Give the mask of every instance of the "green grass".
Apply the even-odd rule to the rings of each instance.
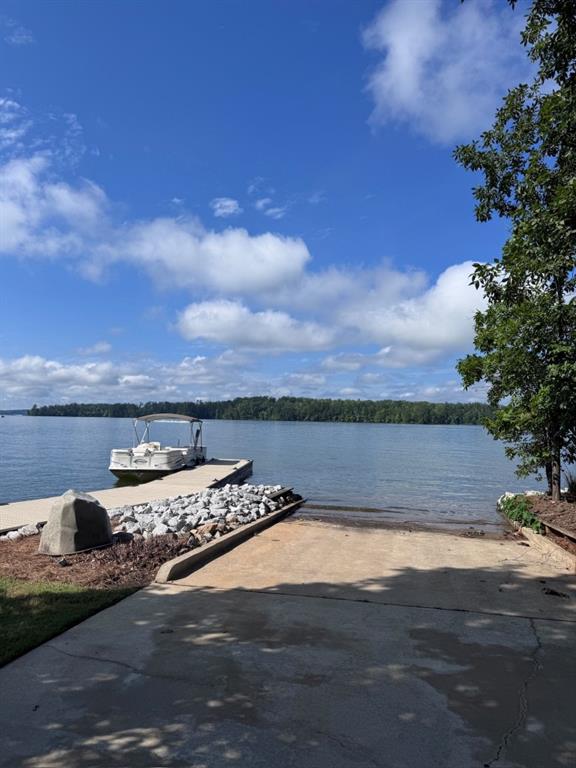
[[[529,502],[526,496],[521,493],[512,497],[505,498],[501,502],[501,509],[507,517],[524,527],[530,528],[540,534],[544,528],[536,516],[531,511]]]
[[[93,614],[129,595],[135,589],[97,590],[76,585],[57,582],[34,582],[4,577],[0,577],[0,666],[19,656],[76,624]]]

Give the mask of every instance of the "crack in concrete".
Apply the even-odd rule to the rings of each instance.
[[[375,759],[369,752],[369,751],[363,744],[352,739],[348,739],[341,736],[339,737],[324,730],[316,729],[312,733],[317,734],[335,743],[345,752],[351,754],[357,759],[360,754],[365,761],[364,765],[370,764],[376,768],[383,768],[382,764]]]
[[[497,748],[495,755],[488,761],[483,764],[485,768],[491,768],[499,762],[503,755],[511,739],[523,726],[526,722],[528,714],[528,687],[537,674],[542,670],[542,665],[538,659],[539,655],[543,649],[542,643],[537,631],[533,617],[528,620],[537,645],[530,655],[532,662],[532,666],[530,671],[522,683],[518,692],[518,712],[516,720],[513,724],[503,735]]]
[[[79,654],[64,650],[50,643],[46,643],[45,646],[59,653],[68,657],[81,660],[92,661],[119,666],[143,677],[180,683],[187,685],[191,685],[190,681],[186,680],[185,678],[168,675],[151,674],[142,669],[123,661],[101,656],[95,656],[87,654]]]
[[[515,614],[492,611],[453,607],[434,606],[412,603],[403,603],[390,601],[376,600],[370,597],[362,598],[331,595],[311,594],[300,592],[285,592],[262,589],[238,587],[232,588],[222,588],[206,586],[190,586],[169,581],[169,585],[177,588],[205,592],[213,592],[222,593],[239,592],[269,596],[273,597],[277,596],[294,598],[317,599],[369,604],[387,607],[406,608],[451,612],[485,616],[490,616],[531,621],[534,620],[558,623],[576,624],[576,619],[551,617],[545,615],[535,616],[520,614]]]

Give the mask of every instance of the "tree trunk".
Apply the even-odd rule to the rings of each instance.
[[[557,501],[561,501],[561,470],[560,447],[555,445],[553,451],[551,465],[551,481],[552,485],[551,494],[552,500]]]
[[[549,460],[545,465],[545,468],[548,488],[547,493],[550,496],[552,496],[552,489],[553,485],[552,478],[552,464]]]

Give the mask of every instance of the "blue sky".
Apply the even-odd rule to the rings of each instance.
[[[184,1],[62,2],[0,2],[0,407],[26,407],[35,402],[219,398],[256,394],[447,400],[480,399],[482,391],[462,392],[453,363],[472,348],[472,316],[483,300],[468,284],[471,262],[494,259],[506,235],[505,223],[476,224],[473,213],[472,178],[452,161],[452,148],[488,127],[504,91],[529,74],[519,39],[523,12],[489,0],[461,3],[437,0],[343,1]]]

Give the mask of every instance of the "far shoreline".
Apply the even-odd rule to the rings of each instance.
[[[352,400],[321,398],[283,397],[246,397],[220,401],[199,401],[128,403],[74,403],[33,406],[25,414],[35,416],[98,417],[134,418],[152,413],[172,412],[208,420],[349,423],[441,425],[484,425],[494,413],[494,409],[485,403],[475,402],[461,403],[397,400]]]
[[[259,423],[335,425],[351,426],[366,425],[378,426],[425,427],[476,427],[486,429],[482,423],[450,423],[442,422],[434,423],[412,422],[384,422],[362,421],[320,420],[305,419],[275,419],[241,418],[204,418],[205,422],[236,422]],[[52,418],[81,419],[92,419],[96,420],[107,419],[124,419],[131,420],[135,417],[128,416],[62,415],[33,415],[26,412],[20,413],[0,414],[0,416],[25,416],[31,418],[39,418],[48,419]]]

